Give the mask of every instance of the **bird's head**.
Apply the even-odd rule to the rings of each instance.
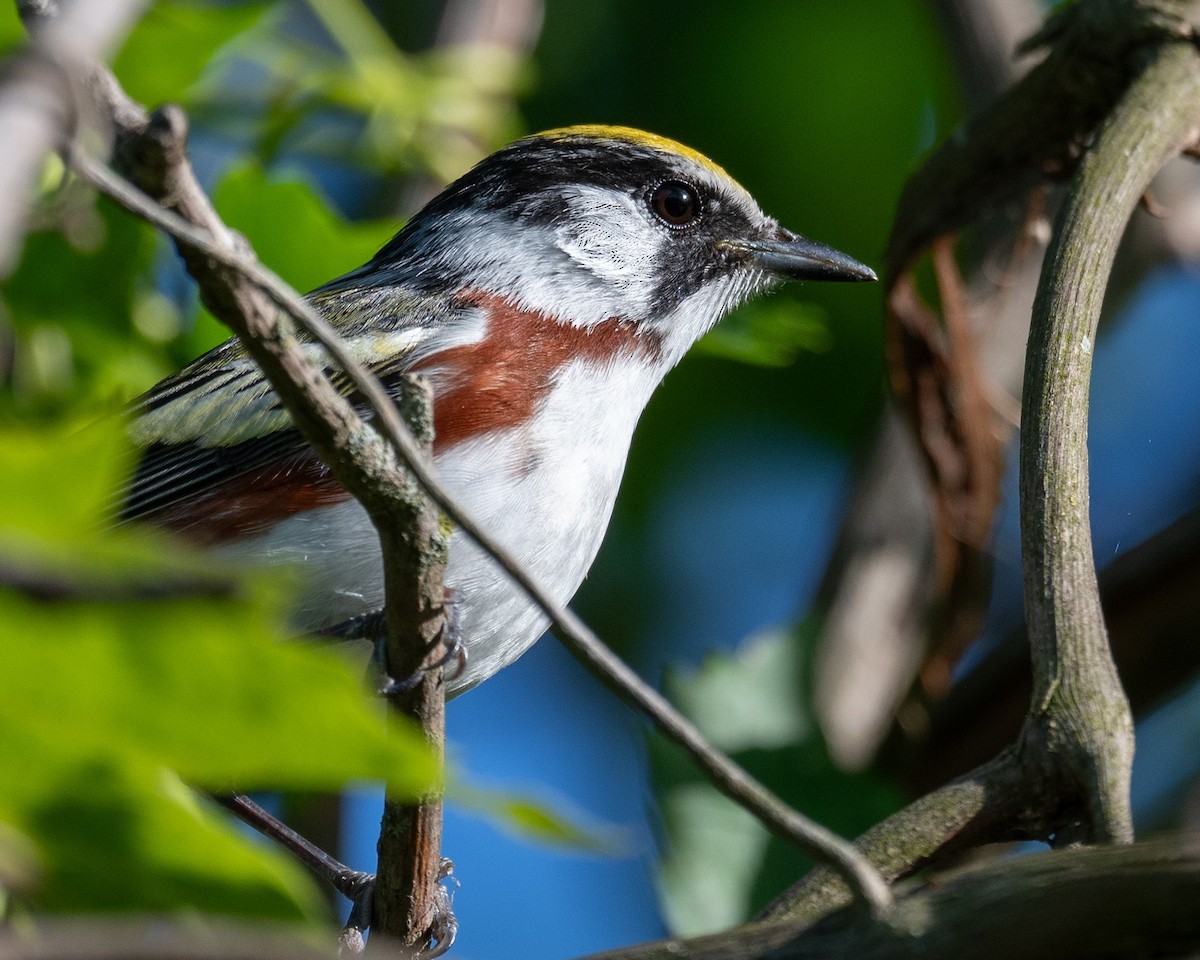
[[[518,311],[587,330],[616,321],[655,341],[657,352],[672,364],[727,312],[749,296],[782,280],[874,280],[871,269],[834,249],[792,233],[764,214],[750,194],[716,164],[694,150],[667,139],[624,127],[574,126],[525,137],[489,156],[435,198],[353,279],[402,285],[424,295],[485,296]]]

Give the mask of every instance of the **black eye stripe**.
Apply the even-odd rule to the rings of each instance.
[[[652,212],[667,225],[676,228],[684,227],[699,221],[701,213],[701,202],[699,192],[694,186],[683,181],[674,179],[664,181],[652,188],[646,199]]]

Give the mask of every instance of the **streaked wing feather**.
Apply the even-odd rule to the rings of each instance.
[[[122,520],[150,519],[185,502],[197,500],[220,485],[273,463],[279,464],[281,470],[314,456],[298,430],[287,429],[229,446],[206,447],[195,442],[178,444],[155,443],[144,452],[120,514]]]
[[[236,341],[229,341],[204,355],[172,377],[166,379],[133,404],[130,434],[143,451],[132,483],[118,513],[122,520],[176,517],[180,510],[235,479],[265,470],[277,481],[291,474],[311,479],[315,457],[259,370]],[[309,298],[338,329],[353,352],[395,393],[400,377],[423,352],[433,331],[455,321],[462,311],[451,304],[416,298],[405,290],[330,285]],[[338,391],[356,401],[345,376],[325,369]],[[369,334],[362,329],[363,310],[370,311],[372,325]],[[321,347],[308,343],[315,356],[323,359]]]

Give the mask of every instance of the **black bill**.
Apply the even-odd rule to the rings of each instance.
[[[727,248],[746,257],[756,267],[784,279],[830,281],[875,281],[878,277],[870,267],[831,247],[780,228],[774,240],[758,240],[726,241]]]

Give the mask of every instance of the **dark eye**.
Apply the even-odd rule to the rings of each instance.
[[[701,205],[697,191],[687,183],[675,180],[668,180],[660,184],[652,190],[649,196],[649,203],[653,212],[668,225],[676,227],[684,226],[699,218]]]

